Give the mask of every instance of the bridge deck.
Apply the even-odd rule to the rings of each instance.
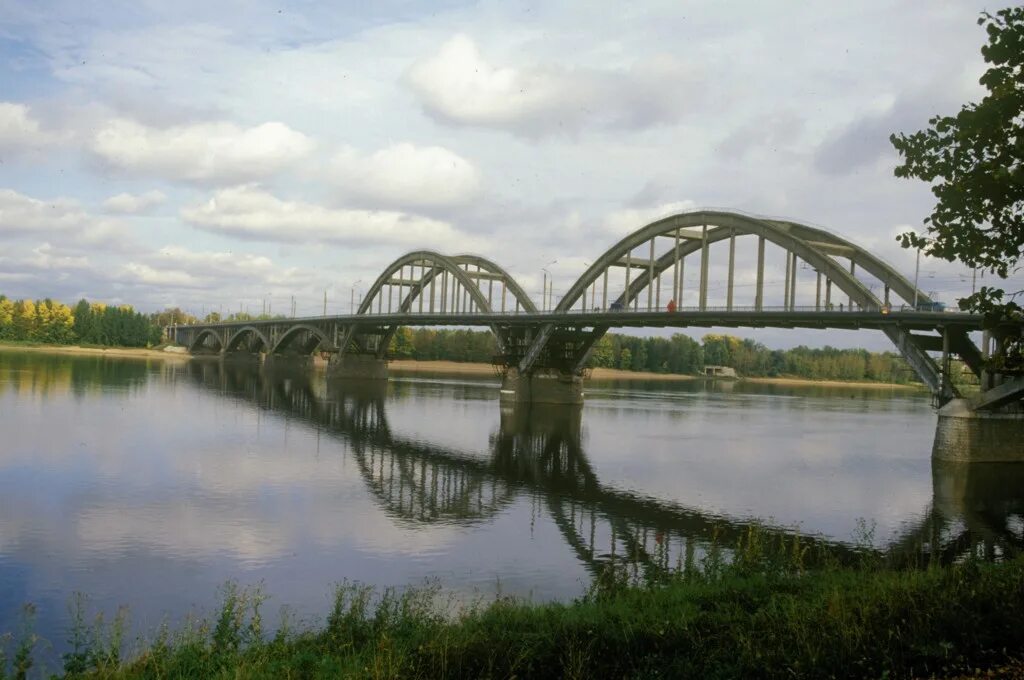
[[[956,327],[966,331],[982,330],[984,316],[958,312],[901,311],[825,311],[813,309],[777,310],[734,309],[720,309],[661,311],[528,312],[510,313],[483,312],[479,313],[394,313],[306,317],[196,324],[179,327],[222,329],[234,329],[250,326],[259,328],[283,324],[328,324],[371,326],[404,325],[409,326],[534,326],[553,323],[560,326],[583,327],[605,326],[615,328],[638,327],[765,327],[788,328],[873,329],[897,327],[907,330],[933,330],[943,327]]]

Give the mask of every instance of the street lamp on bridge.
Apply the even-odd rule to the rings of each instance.
[[[363,281],[361,279],[354,282],[351,287],[350,294],[350,314],[355,314],[355,293],[356,287]]]
[[[550,276],[553,286],[553,277],[547,269],[547,267],[558,262],[557,258],[555,259],[545,265],[541,268],[544,275],[543,277],[542,290],[541,311],[547,311],[550,305],[550,301],[548,293],[548,280]]]

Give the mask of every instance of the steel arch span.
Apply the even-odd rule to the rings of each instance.
[[[374,305],[378,314],[397,312],[401,314],[419,313],[468,314],[506,312],[506,306],[514,301],[515,311],[537,312],[537,308],[525,291],[507,271],[492,261],[479,256],[465,255],[446,256],[433,251],[417,250],[406,254],[391,263],[371,285],[359,307],[357,315],[373,315]],[[378,345],[378,355],[382,356],[397,329],[397,324],[392,324],[384,331],[382,340]],[[505,335],[498,326],[491,324],[500,349],[504,349]],[[358,329],[352,326],[341,345],[343,350],[348,346]],[[499,284],[500,306],[494,299],[495,283]],[[486,292],[480,283],[487,281]]]
[[[609,248],[573,283],[555,308],[555,312],[587,311],[588,291],[591,311],[622,310],[645,311],[662,310],[662,288],[666,289],[671,308],[683,307],[686,258],[696,258],[699,269],[693,307],[697,312],[709,311],[711,246],[727,243],[727,257],[724,305],[716,307],[727,313],[736,310],[736,244],[738,239],[756,240],[752,307],[755,312],[766,311],[765,257],[768,245],[781,249],[785,262],[781,312],[797,311],[798,267],[804,263],[816,274],[814,310],[833,311],[832,286],[847,297],[846,309],[891,311],[895,297],[915,309],[935,305],[931,298],[884,261],[854,243],[819,228],[788,221],[759,218],[735,212],[701,210],[669,216],[634,231]],[[929,388],[947,398],[953,396],[953,385],[943,382],[941,369],[908,331],[887,327],[883,329]],[[559,325],[552,323],[543,325],[515,366],[520,374],[530,374],[553,338]],[[569,351],[561,350],[560,356],[571,356],[576,362],[563,368],[576,372],[582,370],[594,345],[611,325],[595,324],[589,334],[583,334]],[[954,339],[971,368],[980,371],[980,354],[967,349],[973,347],[963,330]],[[858,267],[876,280],[884,292],[880,299],[856,274]],[[611,272],[623,268],[625,281],[619,294],[608,284]],[[597,304],[598,289],[602,300]]]

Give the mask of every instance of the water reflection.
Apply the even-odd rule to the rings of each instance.
[[[873,391],[735,384],[730,392],[697,382],[590,385],[584,409],[499,410],[494,384],[457,376],[441,380],[420,376],[382,383],[329,383],[316,373],[268,375],[211,360],[182,363],[0,352],[0,631],[14,630],[22,602],[38,604],[38,631],[58,648],[67,626],[67,602],[75,590],[88,593],[105,612],[129,604],[140,633],[154,630],[164,615],[177,622],[193,606],[205,607],[225,579],[264,583],[268,593],[312,616],[322,613],[329,585],[344,577],[382,586],[415,583],[428,576],[459,593],[502,591],[543,599],[572,597],[611,562],[625,560],[648,576],[701,556],[714,539],[731,544],[750,528],[750,517],[785,516],[779,524],[803,521],[829,537],[811,541],[845,559],[854,557],[849,528],[858,516],[882,523],[872,544],[913,560],[1012,555],[1024,548],[1024,466],[934,464],[926,456],[934,420],[925,400]]]
[[[944,562],[960,560],[969,555],[990,559],[1017,556],[1024,548],[1024,463],[969,463],[932,460],[933,502],[920,525],[896,544],[905,550],[921,550],[925,556]]]
[[[39,355],[31,353],[0,350],[0,393],[11,391],[18,395],[30,395],[40,397],[70,393],[79,398],[113,389],[133,391],[143,386],[154,367],[171,368],[162,361],[156,361],[98,356],[78,356],[67,354]]]
[[[611,562],[624,559],[651,576],[692,560],[703,553],[713,539],[729,545],[742,537],[752,524],[747,520],[709,513],[602,485],[581,444],[582,409],[574,407],[505,408],[484,452],[460,450],[394,434],[388,420],[386,383],[326,383],[309,373],[274,375],[212,362],[192,362],[188,370],[192,380],[218,393],[252,401],[267,410],[289,414],[348,441],[367,489],[386,514],[396,522],[412,526],[428,524],[468,525],[489,522],[523,493],[541,502],[575,556],[594,574]],[[987,556],[1011,555],[1020,550],[1024,499],[1024,466],[959,466],[936,463],[933,468],[934,501],[921,520],[908,528],[888,546],[902,559],[920,559],[921,552],[949,561],[971,551]],[[811,537],[806,540],[841,560],[852,559],[857,551],[847,542]]]

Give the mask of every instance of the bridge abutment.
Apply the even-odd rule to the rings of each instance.
[[[1024,413],[1019,406],[992,412],[975,410],[968,399],[953,399],[938,410],[938,420],[933,449],[933,459],[947,461],[996,463],[1001,462],[1024,462]]]
[[[388,373],[387,360],[375,356],[359,354],[337,354],[332,354],[328,362],[327,374],[328,378],[335,379],[377,380],[384,381],[388,380]]]
[[[500,391],[500,403],[507,403],[583,404],[584,398],[582,376],[563,372],[553,369],[538,369],[531,373],[521,374],[516,368],[510,368],[503,379]]]

